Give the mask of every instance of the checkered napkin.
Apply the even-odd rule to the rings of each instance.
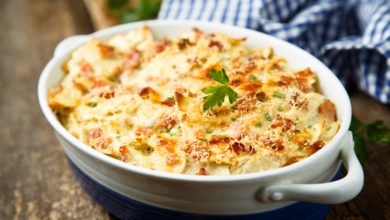
[[[390,0],[164,0],[159,15],[159,19],[180,19],[203,20],[231,24],[261,31],[288,41],[306,50],[320,59],[331,68],[346,86],[348,82],[353,81],[364,91],[382,103],[390,103]]]

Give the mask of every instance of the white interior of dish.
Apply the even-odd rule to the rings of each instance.
[[[300,166],[304,166],[311,160],[316,160],[327,151],[339,149],[337,145],[342,139],[349,127],[351,118],[351,106],[349,98],[342,84],[332,72],[323,64],[317,59],[308,53],[293,45],[281,40],[259,32],[227,25],[197,21],[146,21],[122,25],[99,31],[81,38],[76,42],[52,58],[43,71],[39,82],[38,91],[39,101],[42,109],[47,119],[57,132],[83,151],[96,158],[111,164],[131,171],[163,178],[180,179],[194,181],[233,181],[259,177],[265,175],[273,175],[282,172],[288,172],[292,169],[299,169]],[[243,174],[242,175],[218,177],[214,176],[194,176],[153,171],[148,169],[131,165],[102,154],[90,148],[71,135],[59,122],[49,107],[47,102],[48,90],[52,87],[58,84],[64,75],[62,68],[62,64],[69,58],[69,54],[75,49],[92,38],[96,38],[106,40],[116,34],[124,33],[131,29],[140,27],[144,25],[149,26],[156,38],[160,39],[164,37],[174,37],[195,27],[207,33],[216,32],[224,32],[231,36],[238,37],[246,37],[246,45],[256,47],[272,46],[276,54],[286,58],[289,65],[294,69],[301,69],[310,67],[317,76],[319,80],[319,87],[321,92],[336,105],[338,118],[341,122],[341,126],[339,131],[332,141],[319,151],[311,156],[299,162],[286,167],[259,173]]]

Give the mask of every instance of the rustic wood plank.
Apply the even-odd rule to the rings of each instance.
[[[373,144],[368,144],[368,151],[370,156],[370,160],[364,168],[365,180],[365,185],[360,195],[350,202],[334,206],[333,211],[329,214],[328,219],[349,219],[353,220],[364,219],[370,219],[374,220],[379,219],[390,219],[390,159],[390,146],[380,146]],[[351,97],[353,112],[356,117],[365,122],[369,122],[375,120],[384,120],[387,125],[390,125],[390,110],[389,106],[380,104],[361,92],[354,92]]]
[[[0,36],[0,50],[2,54],[0,61],[0,83],[2,91],[0,95],[1,107],[0,138],[0,219],[107,219],[108,215],[101,207],[91,201],[81,189],[70,172],[69,168],[50,127],[43,117],[37,102],[36,92],[37,80],[42,69],[52,55],[54,46],[64,37],[75,34],[92,32],[92,27],[82,3],[78,0],[64,1],[41,0],[27,1],[1,0],[0,5],[0,25],[4,31]]]
[[[0,100],[1,104],[0,113],[0,219],[110,219],[109,215],[83,192],[71,173],[66,160],[52,131],[42,114],[37,103],[36,90],[37,82],[40,72],[52,55],[55,45],[63,38],[72,35],[92,32],[93,28],[85,7],[80,0],[37,0],[33,1],[21,0],[16,1],[8,0],[1,0],[0,5],[0,25],[5,31],[0,36],[0,50],[2,54],[0,61]],[[366,177],[364,190],[357,198],[347,203],[335,206],[326,219],[390,219],[390,159],[390,146],[369,145],[368,149],[371,155],[371,162],[364,168]],[[360,92],[356,92],[351,96],[354,112],[359,118],[366,122],[376,119],[383,119],[390,125],[390,113],[389,106],[382,105]]]
[[[111,16],[109,14],[105,5],[106,1],[107,0],[84,0],[84,2],[89,13],[95,29],[100,29],[112,26],[119,23],[119,21]]]

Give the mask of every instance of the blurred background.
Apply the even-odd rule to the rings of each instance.
[[[0,50],[1,54],[0,65],[0,115],[0,219],[108,219],[113,218],[90,199],[82,190],[72,175],[62,151],[51,128],[44,118],[38,105],[36,89],[40,73],[53,54],[53,50],[60,41],[69,36],[80,34],[88,34],[100,29],[125,22],[157,18],[161,3],[157,0],[20,0],[0,0],[0,26],[2,30],[0,37]],[[354,122],[355,140],[359,145],[359,157],[365,164],[365,185],[362,193],[355,199],[347,203],[334,206],[327,219],[390,219],[390,144],[389,129],[384,125],[390,125],[390,109],[388,105],[381,104],[352,85],[349,90],[356,119]]]

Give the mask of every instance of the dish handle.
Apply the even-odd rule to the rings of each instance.
[[[74,45],[78,44],[80,42],[84,41],[84,40],[89,37],[86,35],[76,35],[74,36],[68,37],[62,40],[56,47],[54,51],[54,56],[56,56],[65,52]]]
[[[343,147],[341,150],[341,155],[342,161],[348,173],[344,178],[333,182],[314,184],[286,184],[266,186],[259,191],[256,196],[257,199],[262,202],[296,201],[310,202],[314,203],[331,204],[342,203],[353,199],[362,189],[364,181],[364,177],[362,167],[355,154],[352,134],[349,130],[344,140]]]

